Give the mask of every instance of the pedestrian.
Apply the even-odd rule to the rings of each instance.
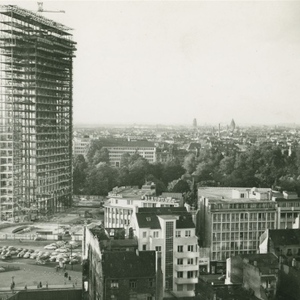
[[[48,282],[46,282],[46,289],[48,289]]]
[[[39,285],[40,288],[42,288],[42,282],[40,282]]]
[[[71,281],[71,276],[69,274],[69,278],[68,276],[69,281]]]
[[[24,289],[27,290],[27,285],[25,285]]]

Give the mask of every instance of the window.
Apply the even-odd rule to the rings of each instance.
[[[181,231],[176,231],[175,235],[177,238],[181,237]]]
[[[177,285],[177,291],[183,291],[183,285]]]
[[[183,272],[177,272],[177,278],[183,278]]]
[[[155,249],[155,251],[160,252],[161,252],[161,246],[156,246]]]
[[[150,278],[152,279],[149,279],[149,287],[154,287],[155,286],[155,282],[154,279]]]
[[[183,259],[177,259],[177,265],[183,265]]]
[[[185,237],[190,237],[191,235],[191,230],[186,230],[185,233]]]
[[[142,246],[142,250],[145,251],[146,251],[146,244],[145,244]]]
[[[194,250],[194,246],[192,245],[188,245],[188,250],[189,252],[193,252]]]
[[[187,274],[187,278],[194,278],[194,272],[192,271],[188,271]]]
[[[193,262],[193,258],[188,258],[188,265],[193,265],[194,261]]]
[[[246,196],[244,195],[246,194],[242,193],[240,194],[241,198],[244,198]]]
[[[118,204],[118,200],[116,198],[115,200],[115,204]]]
[[[177,251],[179,252],[183,252],[183,246],[181,245],[179,245]]]
[[[118,282],[118,280],[111,280],[111,288],[118,288],[119,287]]]
[[[129,280],[129,287],[132,288],[136,288],[137,285],[136,280]]]
[[[156,238],[160,237],[159,236],[159,232],[158,231],[154,231],[153,233],[153,237]]]
[[[143,233],[143,238],[146,238],[147,236],[147,232],[145,230]]]

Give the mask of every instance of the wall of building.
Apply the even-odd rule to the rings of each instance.
[[[277,293],[282,296],[282,299],[297,300],[299,299],[300,291],[300,270],[286,265],[281,265],[278,274],[279,279]]]
[[[59,300],[82,300],[82,291],[81,289],[61,290],[52,290],[48,289],[50,290],[32,290],[22,291],[15,294],[9,298],[5,298],[7,299],[12,300],[54,300],[52,299]]]
[[[130,278],[115,279],[111,278],[109,279],[105,279],[104,299],[113,299],[112,296],[113,294],[117,300],[131,300],[130,295],[136,295],[136,299],[140,300],[144,300],[151,296],[155,299],[156,291],[156,281],[155,277],[151,278],[136,278],[128,279]],[[112,280],[118,280],[118,287],[111,287]],[[130,287],[130,281],[134,280],[137,286],[134,288]],[[150,279],[152,283],[150,285]]]

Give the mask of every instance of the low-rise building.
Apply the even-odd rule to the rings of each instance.
[[[275,299],[277,289],[278,279],[279,262],[277,256],[271,253],[266,254],[250,254],[240,255],[233,257],[227,259],[226,277],[225,282],[227,284],[236,284],[241,283],[244,288],[255,295],[259,299],[265,300],[266,299]]]
[[[112,299],[119,300],[144,299],[151,300],[161,300],[162,277],[161,272],[161,260],[159,255],[154,251],[144,251],[140,252],[135,248],[136,241],[132,240],[110,240],[109,233],[101,226],[93,224],[84,227],[83,250],[83,284],[85,297],[90,300],[96,300],[101,299],[108,300]]]
[[[137,187],[117,187],[112,190],[108,195],[109,199],[105,202],[104,207],[104,226],[107,228],[128,228],[129,226],[132,215],[137,207],[178,207],[183,205],[183,200],[181,196],[179,199],[172,197],[159,197],[155,196],[155,183],[147,183],[140,189]]]
[[[277,229],[273,230],[267,229],[261,236],[260,238],[259,253],[272,253],[279,257],[279,256],[283,256],[287,259],[291,260],[295,258],[300,258],[300,229]]]

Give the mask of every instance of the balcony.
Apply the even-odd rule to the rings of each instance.
[[[198,271],[199,267],[198,265],[175,265],[175,271]]]
[[[175,283],[178,284],[196,284],[198,283],[198,279],[197,277],[195,278],[175,278]]]
[[[198,258],[199,256],[199,252],[175,252],[175,257],[178,258]]]

